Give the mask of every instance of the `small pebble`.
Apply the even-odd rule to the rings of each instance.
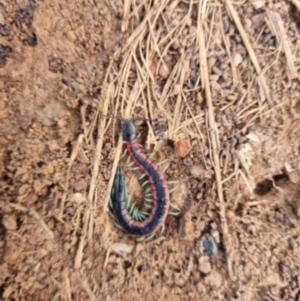
[[[53,229],[55,225],[55,220],[52,218],[50,218],[47,223],[47,226],[50,228],[48,229]]]
[[[193,160],[189,157],[185,157],[183,160],[184,165],[188,166],[192,166],[193,164]]]
[[[16,230],[17,228],[17,222],[15,217],[11,215],[5,215],[2,222],[3,222],[4,227],[8,230]]]
[[[204,193],[201,192],[197,193],[196,198],[198,200],[200,200],[202,198],[203,194]]]
[[[170,70],[168,66],[164,64],[162,64],[159,69],[159,75],[163,78],[165,79],[169,77],[170,73]]]
[[[191,149],[191,144],[190,139],[186,138],[181,140],[180,140],[175,143],[175,154],[179,156],[180,157],[184,158],[185,157],[190,153]]]
[[[216,271],[212,271],[205,279],[205,283],[210,286],[215,288],[219,288],[223,283],[223,277]]]
[[[74,185],[74,188],[76,192],[82,191],[86,190],[88,185],[87,181],[83,178],[79,179]]]
[[[197,92],[196,95],[196,100],[198,104],[202,104],[204,99],[203,98],[202,94],[199,92]]]
[[[76,209],[73,207],[68,207],[65,209],[66,213],[67,214],[71,216],[74,216],[76,212]]]
[[[216,243],[214,238],[210,235],[209,234],[205,234],[202,241],[204,250],[210,257],[214,257],[218,255],[218,247]]]
[[[259,9],[263,8],[265,5],[265,0],[254,0],[256,1],[252,1],[252,4],[254,8],[258,10]]]
[[[150,64],[149,69],[152,74],[152,75],[156,75],[157,69],[157,65],[155,61],[154,61]]]
[[[5,20],[3,15],[1,11],[0,12],[0,23],[1,25],[5,25]]]
[[[19,258],[21,253],[21,249],[9,246],[5,248],[4,261],[5,262],[9,264],[12,264],[16,262]]]
[[[55,152],[61,150],[61,146],[59,145],[57,140],[50,140],[52,141],[48,142],[48,146],[51,152]]]
[[[133,249],[133,246],[128,244],[122,243],[114,243],[111,247],[113,251],[117,253],[117,254],[124,255],[131,253]]]
[[[243,60],[242,56],[238,53],[237,52],[234,56],[233,61],[235,67],[237,67]]]
[[[190,169],[191,175],[196,178],[201,178],[199,177],[203,176],[203,168],[199,165],[194,165],[196,166],[192,166]]]
[[[211,264],[208,260],[207,258],[203,257],[201,259],[200,257],[199,268],[200,272],[206,275],[210,273],[211,271]]]
[[[42,238],[40,234],[38,233],[32,233],[28,238],[28,240],[27,240],[29,244],[33,245],[37,245],[40,244],[43,239]]]

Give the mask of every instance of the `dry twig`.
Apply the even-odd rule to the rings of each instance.
[[[19,204],[9,203],[8,205],[16,210],[20,211],[24,213],[27,213],[33,217],[38,221],[45,232],[50,239],[54,239],[54,235],[53,233],[42,219],[38,213],[33,209],[26,208],[26,207]]]
[[[99,168],[101,159],[101,154],[104,136],[103,133],[104,132],[106,119],[98,116],[98,113],[96,117],[100,118],[99,119],[98,134],[98,139],[96,147],[94,160],[93,165],[92,176],[88,196],[88,202],[86,210],[84,214],[83,221],[83,227],[82,234],[80,238],[79,244],[75,258],[75,262],[74,264],[75,268],[80,268],[83,256],[83,250],[87,234],[88,234],[90,240],[92,238],[93,226],[93,200],[96,187],[97,180],[99,172]],[[108,108],[110,97],[111,84],[107,84],[108,77],[106,77],[104,86],[103,93],[102,99],[104,99],[103,104],[103,114],[107,115]],[[108,68],[108,73],[109,75],[110,68]]]
[[[238,15],[230,0],[223,0],[227,7],[227,8],[231,15],[240,34],[242,38],[249,55],[257,74],[266,97],[269,104],[269,105],[273,105],[273,101],[269,90],[267,82],[262,72],[259,62],[252,46],[249,40]]]
[[[214,166],[215,173],[216,177],[218,198],[220,205],[220,216],[222,228],[223,236],[224,237],[223,241],[226,251],[227,256],[228,270],[231,271],[231,264],[232,260],[231,255],[231,241],[229,233],[228,228],[226,217],[226,211],[224,197],[223,192],[222,175],[221,177],[220,163],[218,151],[218,143],[219,139],[217,130],[217,126],[215,122],[214,113],[214,108],[211,95],[210,85],[208,77],[208,70],[206,50],[205,37],[204,31],[203,24],[205,17],[206,7],[206,3],[202,4],[204,5],[199,5],[198,18],[198,42],[200,46],[200,54],[201,76],[201,80],[203,89],[205,90],[206,100],[208,108],[208,118],[209,134],[212,146],[212,159]],[[230,277],[234,279],[232,272],[230,272]]]
[[[269,11],[268,14],[269,20],[271,27],[271,28],[275,34],[276,38],[278,42],[281,46],[286,58],[287,67],[289,76],[291,80],[298,78],[298,74],[294,63],[295,59],[291,51],[284,27],[283,22],[279,14],[275,12]]]
[[[295,6],[299,11],[300,13],[300,1],[298,0],[288,0],[295,5]]]

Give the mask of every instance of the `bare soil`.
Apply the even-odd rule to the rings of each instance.
[[[48,0],[5,0],[0,2],[0,277],[0,300],[228,300],[300,300],[300,31],[297,1],[170,1]],[[146,117],[152,122],[136,121],[145,152],[156,151],[155,161],[170,163],[165,175],[177,188],[171,195],[171,201],[180,209],[181,215],[167,217],[165,232],[149,241],[138,242],[123,235],[110,218],[108,206],[115,170],[124,148],[119,137],[121,121],[104,117],[100,114],[126,117]],[[127,171],[128,187],[135,199],[143,194],[136,172]],[[216,243],[217,255],[211,258],[202,244],[207,234]]]

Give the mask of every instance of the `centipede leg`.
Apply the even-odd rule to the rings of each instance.
[[[152,195],[152,193],[150,192],[147,193],[145,192],[144,196],[147,198],[151,197]]]
[[[151,193],[151,187],[149,185],[149,187],[145,189],[145,194],[147,194]]]
[[[133,218],[136,220],[140,221],[144,220],[147,214],[148,213],[144,212],[141,211],[137,208],[136,207],[133,214]]]
[[[163,224],[161,228],[160,236],[161,235],[165,232],[165,224]]]
[[[145,237],[146,236],[142,236],[138,238],[135,239],[137,240],[135,241],[140,242],[144,241]]]
[[[153,200],[150,198],[145,198],[145,201],[144,206],[148,209],[152,208],[153,204]]]
[[[172,203],[170,203],[170,207],[172,207],[172,209],[176,210],[174,211],[169,210],[168,214],[174,216],[179,216],[181,213],[180,209]]]
[[[144,187],[148,184],[149,184],[149,181],[147,180],[143,182],[141,186]]]
[[[147,175],[146,174],[142,174],[138,179],[139,181],[146,177]]]
[[[170,166],[170,162],[163,168],[162,173],[165,173]]]
[[[155,236],[156,233],[151,234],[150,236],[146,237],[144,241],[148,241],[152,240]]]
[[[178,186],[175,186],[175,187],[170,190],[169,189],[169,194],[171,194],[178,189]]]

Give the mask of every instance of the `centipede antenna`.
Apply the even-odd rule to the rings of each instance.
[[[100,112],[101,117],[111,118],[114,119],[122,121],[127,120],[122,117],[112,115],[114,114],[105,115]]]
[[[131,119],[132,122],[139,121],[139,120],[142,121],[147,121],[151,122],[151,119],[145,118],[146,117],[137,116],[132,118]]]

